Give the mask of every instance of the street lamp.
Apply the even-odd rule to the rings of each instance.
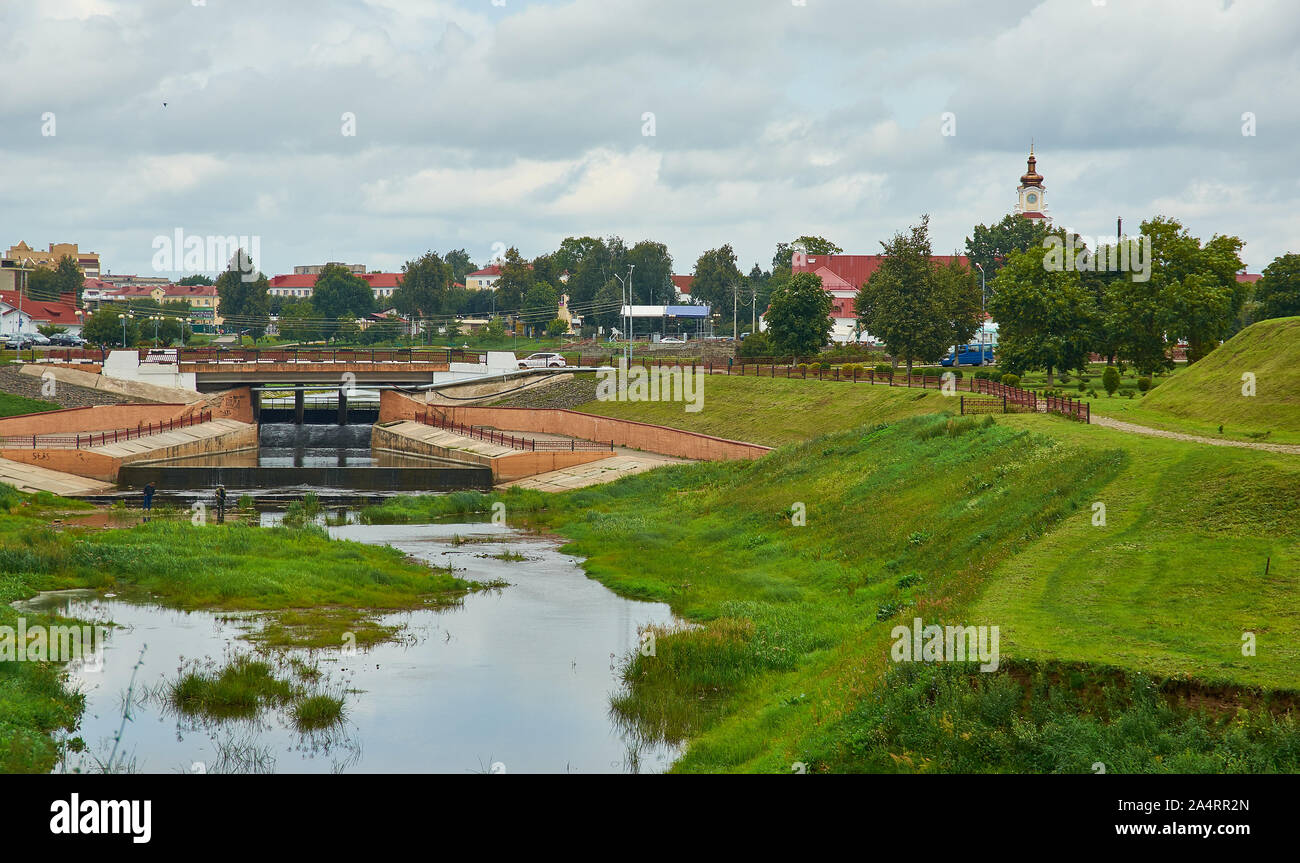
[[[126,323],[128,319],[133,319],[135,315],[127,313],[120,313],[118,316],[122,323],[122,347],[126,349]]]
[[[625,281],[615,273],[614,277],[619,280],[624,293],[626,293],[626,299],[625,306],[627,313],[624,317],[627,328],[627,342],[626,355],[629,367],[631,363],[632,348],[631,344],[632,334],[632,276],[635,263],[629,266],[628,279]]]
[[[155,323],[155,348],[158,348],[159,330],[159,326],[163,318],[161,315],[152,315],[147,318]]]
[[[982,264],[976,261],[975,266],[981,271],[981,307],[980,330],[980,364],[983,365],[985,361],[985,338],[986,334],[985,307],[985,272]],[[954,363],[956,363],[955,355],[954,357]]]

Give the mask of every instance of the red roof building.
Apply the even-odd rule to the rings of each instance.
[[[311,298],[318,275],[309,273],[280,275],[271,277],[267,294],[298,298]],[[386,299],[391,297],[395,289],[400,285],[401,273],[375,273],[353,274],[368,283],[376,300]]]
[[[820,276],[823,288],[831,295],[833,328],[831,338],[836,342],[852,341],[860,335],[853,303],[860,288],[876,271],[885,259],[885,255],[805,255],[797,254],[792,257],[792,273],[808,272]],[[970,264],[967,256],[938,255],[930,258],[938,266],[949,266],[954,260],[969,268]]]
[[[83,312],[72,303],[57,301],[40,300],[24,295],[21,299],[21,313],[24,332],[34,332],[38,326],[58,326],[75,335],[79,334],[83,321]],[[0,301],[4,306],[0,327],[6,334],[18,331],[18,312],[20,305],[18,292],[0,291]]]

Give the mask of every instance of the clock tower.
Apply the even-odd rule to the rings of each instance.
[[[1036,170],[1036,160],[1032,146],[1028,157],[1026,173],[1021,176],[1021,183],[1017,190],[1018,198],[1015,212],[1037,224],[1051,221],[1047,214],[1046,195],[1043,183],[1044,178]]]

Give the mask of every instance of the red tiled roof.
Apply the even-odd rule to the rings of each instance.
[[[1256,283],[1262,276],[1262,274],[1238,273],[1236,276],[1236,281],[1240,283]]]
[[[792,262],[792,272],[812,272],[822,277],[823,288],[829,291],[857,291],[876,271],[886,256],[880,255],[840,255],[809,255],[801,260],[795,258]],[[942,266],[948,266],[954,259],[969,267],[969,259],[965,256],[936,255],[931,257],[932,261]]]
[[[481,277],[492,276],[499,276],[501,273],[501,266],[493,264],[479,270],[467,274],[467,278],[477,276]]]
[[[674,285],[682,294],[690,294],[692,285],[695,277],[688,275],[672,275],[671,278]]]
[[[29,316],[32,321],[43,322],[60,326],[79,325],[83,322],[75,306],[69,303],[39,300],[25,295],[22,299],[22,311],[25,316]],[[0,301],[16,309],[19,305],[18,292],[0,291]]]
[[[270,279],[270,288],[313,288],[318,277],[317,274],[288,274],[275,276]],[[399,286],[402,273],[367,273],[365,274],[355,274],[359,278],[363,279],[373,288],[395,288]]]

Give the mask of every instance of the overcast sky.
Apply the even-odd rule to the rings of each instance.
[[[1285,251],[1300,251],[1300,5],[1294,0],[805,0],[367,0],[0,0],[0,245],[73,242],[100,254],[106,272],[153,274],[154,238],[162,234],[259,236],[259,268],[271,275],[334,259],[390,271],[423,251],[465,247],[480,265],[509,244],[531,257],[554,249],[565,236],[619,234],[629,243],[648,238],[667,243],[679,273],[690,273],[700,251],[731,242],[745,271],[756,261],[768,269],[775,244],[802,234],[824,234],[852,253],[879,253],[879,242],[929,212],[936,254],[958,250],[974,224],[995,222],[1011,209],[1032,137],[1053,220],[1086,235],[1113,235],[1117,215],[1132,229],[1156,212],[1181,219],[1196,235],[1239,234],[1252,273]],[[943,135],[943,113],[955,114],[955,135]],[[1242,135],[1247,111],[1254,115],[1254,135]],[[355,135],[346,135],[344,114],[355,115]]]

